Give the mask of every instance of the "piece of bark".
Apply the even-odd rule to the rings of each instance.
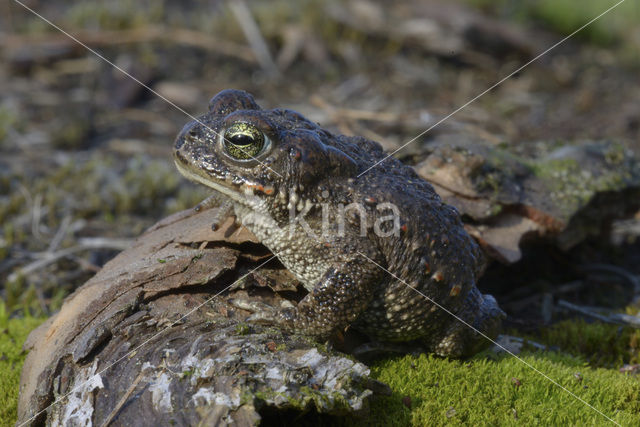
[[[427,147],[429,151],[425,160],[415,166],[416,172],[432,183],[445,202],[456,207],[468,222],[467,228],[479,241],[492,257],[506,263],[513,263],[521,259],[520,244],[527,238],[544,238],[554,242],[561,250],[568,250],[590,236],[603,236],[614,220],[630,216],[640,208],[640,164],[631,151],[618,144],[610,142],[575,142],[561,146],[547,146],[527,154],[516,154],[509,151],[508,146],[500,146],[486,140],[461,133],[454,135],[438,135]]]
[[[296,288],[294,278],[276,262],[270,262],[260,269],[260,285],[248,292],[239,284],[252,279],[256,273],[247,273],[272,257],[245,228],[239,228],[229,235],[232,219],[228,219],[216,232],[210,228],[218,212],[213,209],[197,213],[187,211],[165,219],[142,235],[131,247],[106,264],[100,272],[68,298],[60,311],[32,333],[24,346],[30,351],[23,368],[20,387],[18,422],[31,424],[84,425],[89,421],[96,425],[166,425],[223,424],[252,425],[259,421],[262,406],[303,411],[313,408],[320,412],[334,414],[364,411],[373,389],[386,388],[369,378],[367,367],[302,337],[285,334],[276,329],[242,323],[249,313],[227,304],[228,297],[240,297],[277,306],[285,299],[263,284],[285,282],[290,295]]]

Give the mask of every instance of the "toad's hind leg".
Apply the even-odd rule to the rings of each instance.
[[[428,344],[434,353],[442,356],[457,357],[464,357],[472,355],[490,345],[497,335],[500,329],[502,321],[506,316],[497,304],[493,296],[481,294],[477,288],[473,287],[467,295],[463,310],[455,314],[460,319],[452,318],[449,326],[437,340],[429,340]],[[463,319],[466,324],[459,320]]]

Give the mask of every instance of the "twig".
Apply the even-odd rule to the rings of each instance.
[[[73,262],[77,263],[84,272],[89,271],[95,273],[97,273],[101,268],[101,267],[91,262],[80,257],[74,255],[70,255],[69,258]]]
[[[612,225],[611,236],[612,241],[617,245],[623,244],[627,239],[631,239],[633,241],[639,237],[640,237],[640,210],[633,218],[624,220],[614,221]]]
[[[628,271],[622,268],[613,265],[605,264],[592,264],[594,265],[582,266],[581,265],[580,270],[587,273],[596,273],[596,274],[600,272],[611,273],[618,276],[623,279],[623,282],[630,286],[635,293],[640,293],[640,281],[632,274]]]
[[[268,49],[267,45],[253,17],[249,8],[243,0],[232,0],[227,2],[238,23],[255,55],[258,62],[266,73],[271,77],[278,78],[281,76],[280,72]]]
[[[627,325],[636,328],[640,328],[640,320],[634,316],[630,316],[617,313],[614,313],[610,315],[605,315],[597,313],[593,309],[573,304],[565,300],[558,300],[557,305],[564,308],[577,312],[586,316],[594,318],[606,323],[619,324]],[[633,320],[628,318],[634,318]]]
[[[79,244],[84,246],[89,249],[101,249],[105,248],[123,250],[129,248],[134,239],[119,238],[95,237],[88,237],[86,238],[82,238],[78,240]]]
[[[43,197],[41,193],[37,193],[35,197],[33,202],[32,209],[32,224],[31,222],[32,235],[37,239],[41,239],[42,235],[40,232],[40,223],[42,215],[42,203]]]
[[[361,110],[342,108],[338,108],[330,104],[318,95],[313,95],[310,99],[311,104],[323,109],[333,116],[343,118],[347,118],[353,120],[366,120],[390,123],[397,123],[403,120],[401,114],[396,113]]]
[[[549,292],[554,295],[566,293],[573,292],[577,291],[581,289],[585,286],[585,282],[581,280],[576,280],[559,285],[552,288]]]
[[[101,427],[105,427],[109,425],[113,419],[119,412],[122,407],[126,402],[137,386],[141,380],[143,376],[142,370],[137,376],[124,394],[109,414],[105,420],[101,425]]]
[[[61,222],[61,223],[57,230],[48,247],[47,252],[53,252],[57,249],[67,233],[71,222],[71,215],[66,215]]]
[[[54,252],[46,252],[40,255],[42,257],[26,265],[10,274],[7,279],[10,282],[15,280],[20,276],[28,275],[59,260],[60,259],[85,250],[96,249],[110,249],[123,250],[129,247],[132,241],[128,239],[91,238],[90,238],[79,239],[79,245]]]
[[[19,191],[22,195],[24,199],[25,203],[29,208],[28,210],[30,214],[33,208],[33,198],[28,188],[23,184],[19,182],[17,187]]]
[[[627,325],[637,329],[640,329],[640,318],[636,316],[626,314],[622,313],[613,313],[612,315],[611,313],[611,318],[616,320]]]
[[[181,44],[199,48],[204,50],[238,58],[250,63],[255,63],[256,59],[252,50],[242,45],[215,37],[207,33],[186,29],[173,29],[157,26],[150,26],[139,29],[112,31],[74,31],[74,35],[88,45],[99,47],[126,44],[133,44],[155,42],[164,42]],[[42,34],[40,35],[7,35],[0,39],[0,46],[6,49],[16,49],[24,46],[37,47],[41,45],[48,46],[52,44],[75,47],[75,44],[64,35],[52,34]]]
[[[515,353],[520,353],[525,343],[530,346],[537,350],[544,351],[549,350],[548,346],[520,337],[505,334],[501,334],[496,337],[496,341],[501,344],[501,345],[510,349]],[[505,352],[500,346],[494,345],[491,350],[496,353]]]

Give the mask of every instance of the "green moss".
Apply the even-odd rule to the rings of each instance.
[[[563,34],[570,34],[590,20],[601,13],[607,8],[612,5],[601,2],[586,1],[581,3],[580,7],[576,7],[575,1],[561,0],[540,0],[532,7],[531,12],[532,16],[544,23],[552,29]],[[599,44],[609,44],[615,40],[616,34],[605,27],[600,23],[596,22],[585,29],[577,36]]]
[[[67,15],[72,24],[80,27],[118,30],[134,28],[138,28],[148,24],[160,21],[164,14],[164,1],[159,1],[151,2],[149,7],[139,7],[133,0],[97,1],[93,1],[83,1],[72,6],[67,13]]]
[[[362,424],[387,425],[571,425],[602,425],[607,423],[605,418],[518,360],[509,355],[490,360],[479,356],[467,361],[441,359],[430,355],[400,357],[377,362],[372,367],[372,376],[389,384],[393,391],[392,396],[376,398],[372,403],[371,417]],[[640,421],[640,381],[611,370],[589,368],[582,358],[553,353],[524,353],[521,358],[622,425],[638,425]],[[350,421],[355,424],[361,424],[356,419]]]
[[[555,346],[568,353],[582,356],[591,366],[614,368],[618,368],[625,364],[640,363],[639,349],[640,345],[640,331],[632,328],[598,322],[588,323],[582,319],[564,321],[544,329],[536,336],[532,338],[549,346]]]
[[[506,0],[466,0],[466,2],[480,8],[525,24],[533,22],[541,24],[546,27],[563,35],[568,35],[595,18],[618,1],[585,0],[578,3],[574,0],[529,0],[517,2]],[[625,38],[631,39],[632,30],[640,21],[640,16],[638,12],[637,3],[626,1],[576,34],[575,37],[599,45],[608,45]]]
[[[16,310],[24,306],[31,306],[37,299],[37,294],[36,296],[34,287],[27,284],[23,276],[19,276],[14,280],[4,282],[4,299],[1,303],[10,311]]]
[[[0,149],[5,145],[5,139],[9,133],[11,129],[17,122],[17,118],[14,112],[5,107],[0,106]]]
[[[348,420],[348,424],[367,424],[373,420],[375,425],[434,425],[453,424],[476,425],[566,425],[604,425],[608,420],[510,355],[494,357],[489,351],[466,361],[447,360],[430,355],[406,356],[380,361],[372,365],[372,376],[390,385],[393,391],[392,396],[375,398],[372,403],[371,417],[366,422]],[[615,325],[572,320],[562,322],[543,330],[531,339],[558,348],[562,353],[523,352],[522,359],[622,425],[638,425],[640,421],[640,378],[619,373],[617,369],[624,363],[639,363],[640,331]],[[629,309],[628,314],[636,314],[637,309]]]
[[[577,161],[573,159],[556,159],[544,162],[530,162],[529,165],[534,174],[542,178],[557,178],[564,174],[574,173],[579,170],[579,165]]]
[[[517,175],[522,172],[519,169],[523,168],[523,163],[522,159],[508,151],[508,146],[491,150],[484,155],[480,156],[466,152],[466,156],[477,157],[469,162],[475,165],[469,175],[477,190],[487,195],[489,200],[499,200],[501,195],[512,192],[509,189],[513,182],[518,181]],[[496,202],[491,208],[491,213],[495,215],[501,211],[502,206]]]
[[[238,323],[236,326],[236,334],[240,336],[242,336],[247,335],[250,331],[250,330],[249,326],[245,323]]]
[[[88,136],[89,130],[89,122],[87,118],[81,118],[72,121],[68,119],[69,123],[66,123],[53,131],[51,135],[53,147],[61,149],[72,150],[78,150],[84,148],[89,139]]]
[[[69,286],[60,284],[55,282],[41,282],[37,284],[27,282],[24,276],[18,275],[15,279],[10,281],[0,282],[3,290],[3,298],[2,303],[9,312],[25,312],[37,317],[48,315],[61,307],[63,299],[70,291]],[[37,288],[44,289],[53,289],[51,297],[48,301],[44,298],[42,294],[38,295]]]
[[[17,404],[20,374],[23,362],[26,355],[22,350],[22,345],[31,330],[32,330],[46,319],[32,317],[28,316],[24,318],[9,318],[4,301],[0,301],[0,425],[6,426],[15,424],[17,416]]]
[[[627,157],[625,147],[621,144],[612,144],[606,148],[604,152],[605,161],[612,166],[622,165]]]
[[[10,195],[7,201],[0,204],[0,223],[3,223],[3,231],[5,239],[13,240],[14,234],[13,234],[15,229],[13,225],[7,222],[8,216],[14,215],[18,213],[25,208],[25,204],[24,195],[17,192]]]
[[[623,149],[619,144],[611,144],[602,151],[605,160],[611,167],[603,168],[596,173],[582,167],[574,158],[560,158],[548,160],[525,161],[525,163],[537,177],[541,179],[549,191],[549,196],[560,210],[570,215],[587,204],[594,195],[600,192],[618,190],[634,180],[631,171],[633,166],[621,164],[626,160]]]

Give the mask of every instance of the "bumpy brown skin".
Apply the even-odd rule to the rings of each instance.
[[[357,179],[358,174],[385,157],[380,145],[364,138],[333,135],[295,112],[282,109],[262,110],[247,92],[226,89],[211,100],[208,113],[185,126],[175,142],[175,160],[179,170],[189,178],[214,188],[232,203],[236,215],[305,285],[310,293],[293,309],[282,309],[272,316],[261,316],[297,332],[322,338],[349,324],[376,339],[391,341],[421,340],[436,354],[456,357],[470,355],[489,344],[488,340],[438,306],[435,302],[492,339],[497,334],[504,314],[490,295],[482,295],[474,285],[482,263],[479,247],[465,231],[457,211],[442,202],[429,183],[419,177],[411,168],[390,157]],[[266,149],[247,161],[236,161],[226,154],[222,136],[232,123],[249,123],[264,133],[271,143]],[[374,223],[391,212],[377,207],[386,202],[397,206],[400,218],[398,233],[383,238],[375,232]],[[339,228],[340,208],[351,203],[361,204],[366,212],[364,219],[348,208],[342,235]],[[330,227],[321,234],[323,208]],[[308,229],[299,221],[290,226],[291,216],[306,220]],[[382,230],[389,232],[393,221],[382,221]]]

